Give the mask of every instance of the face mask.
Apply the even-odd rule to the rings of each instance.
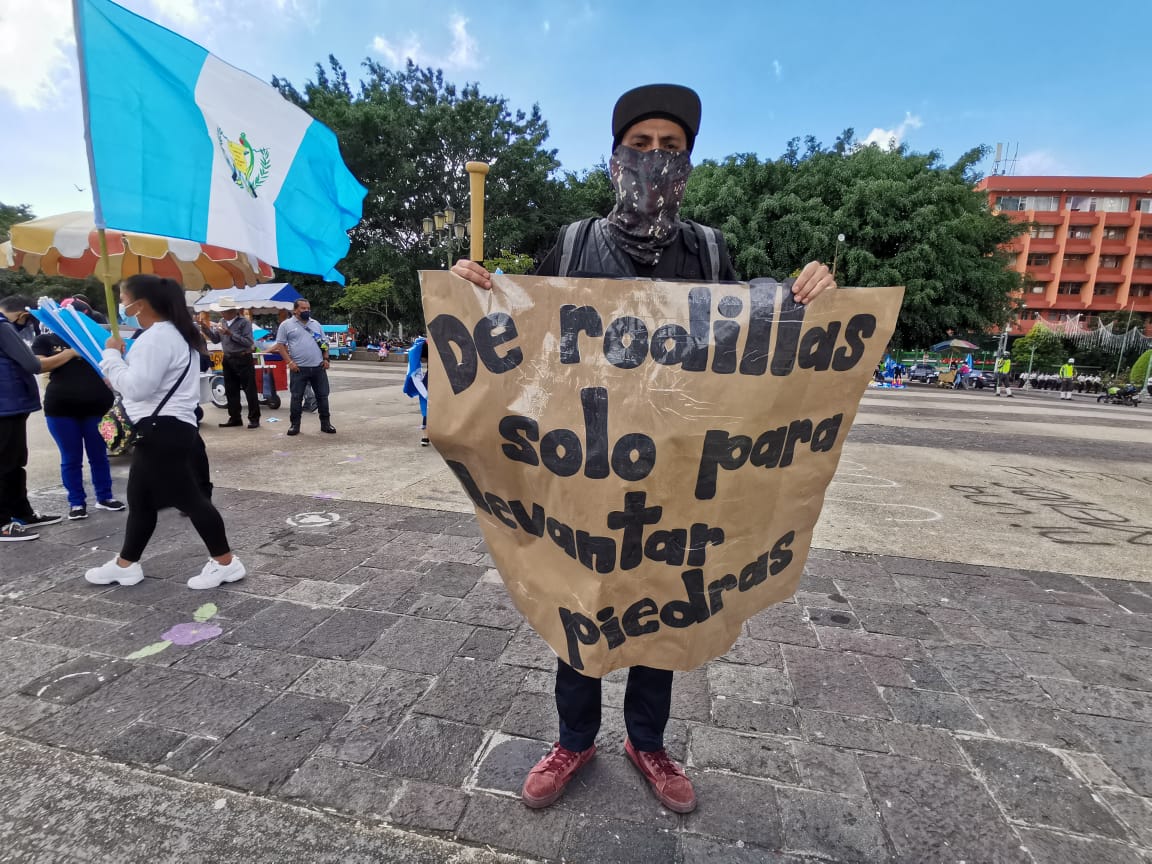
[[[120,302],[118,309],[120,320],[123,325],[134,329],[139,329],[140,325],[136,316],[128,314],[126,305]],[[134,306],[137,304],[130,304]]]
[[[299,316],[302,321],[309,321],[311,316],[310,311],[305,310],[300,312]]]
[[[615,229],[615,238],[636,261],[649,264],[655,263],[661,250],[676,237],[678,215],[687,179],[692,169],[689,153],[657,150],[643,152],[621,145],[613,152],[609,168],[617,199],[616,205],[607,219]]]

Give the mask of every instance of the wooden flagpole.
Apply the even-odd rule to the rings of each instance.
[[[113,292],[110,267],[105,228],[97,228],[100,250],[101,276],[105,291],[105,296],[108,312],[108,319],[111,330],[111,335],[115,338],[119,338],[118,304]]]

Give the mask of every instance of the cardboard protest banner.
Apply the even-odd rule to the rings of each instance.
[[[728,651],[748,617],[795,592],[810,546],[812,531],[866,385],[891,336],[903,295],[903,288],[841,289],[825,293],[807,308],[793,302],[789,288],[770,280],[708,285],[645,281],[495,276],[488,292],[444,271],[421,273],[429,340],[429,436],[475,505],[487,545],[515,605],[561,658],[592,677],[633,664],[686,671]]]

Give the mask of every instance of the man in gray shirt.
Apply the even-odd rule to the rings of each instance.
[[[291,375],[290,382],[291,401],[290,406],[290,426],[286,435],[294,436],[299,434],[304,390],[310,384],[316,398],[321,431],[330,434],[337,432],[330,422],[329,396],[330,388],[326,371],[329,367],[328,344],[320,324],[311,319],[310,301],[302,298],[295,301],[293,308],[293,316],[281,323],[277,333],[276,343],[271,350],[286,358]]]
[[[259,428],[260,411],[253,353],[255,346],[252,324],[246,317],[240,315],[236,308],[222,310],[220,322],[206,327],[201,324],[201,329],[209,340],[219,342],[223,351],[222,371],[230,419],[219,427],[242,427],[240,393],[244,392],[248,407],[249,430]]]

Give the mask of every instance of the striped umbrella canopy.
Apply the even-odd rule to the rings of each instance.
[[[153,274],[172,279],[193,290],[212,288],[240,288],[269,280],[274,276],[271,266],[247,253],[193,241],[108,229],[106,233],[109,261],[109,277],[113,283],[139,273]],[[103,279],[104,273],[97,231],[92,213],[80,211],[61,214],[11,225],[10,240],[0,251],[0,263],[13,269],[21,268],[28,272],[82,279],[91,276]]]

